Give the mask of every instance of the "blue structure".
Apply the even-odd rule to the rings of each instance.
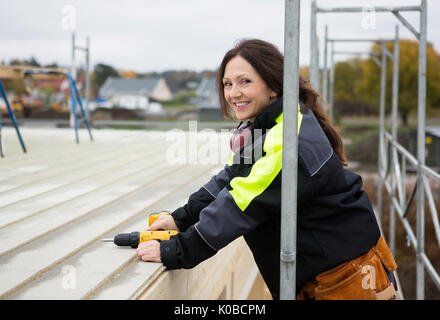
[[[71,113],[74,118],[74,126],[76,141],[79,144],[77,111],[76,107],[78,102],[83,120],[88,130],[91,141],[93,140],[90,123],[86,112],[83,106],[79,92],[77,88],[74,80],[71,74],[67,72],[56,71],[38,70],[26,70],[22,73],[25,75],[40,74],[62,74],[66,75],[69,81],[69,85],[71,98]],[[0,90],[7,107],[9,114],[15,128],[21,144],[24,153],[28,152],[27,151],[20,133],[13,111],[10,106],[3,84],[0,79]],[[1,114],[0,117],[0,152],[2,158],[4,155],[1,139]]]
[[[15,128],[21,145],[24,153],[28,152],[27,151],[20,133],[12,108],[10,106],[5,89],[1,80],[0,81],[0,89],[2,96],[4,100],[11,119]],[[0,115],[0,156],[4,158],[4,154],[3,147],[1,133],[2,125],[1,116],[1,112]]]

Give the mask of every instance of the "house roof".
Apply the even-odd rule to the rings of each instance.
[[[217,95],[215,81],[216,79],[213,77],[209,78],[203,78],[200,83],[197,89],[197,95],[198,97],[209,98],[217,98]]]
[[[99,94],[104,97],[111,96],[116,94],[135,95],[152,95],[153,92],[161,78],[151,78],[129,79],[118,78],[112,77],[108,77],[100,89]]]

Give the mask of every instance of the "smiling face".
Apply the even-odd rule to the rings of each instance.
[[[234,111],[236,118],[241,121],[246,120],[254,121],[256,115],[276,99],[276,93],[266,85],[266,84],[255,69],[245,59],[238,55],[230,60],[226,65],[223,79],[224,91],[224,96],[229,105]]]

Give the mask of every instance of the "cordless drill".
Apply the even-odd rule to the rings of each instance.
[[[138,248],[139,243],[152,240],[159,240],[157,241],[165,240],[169,240],[171,236],[179,234],[177,230],[157,230],[155,231],[136,231],[129,233],[122,233],[118,234],[112,239],[102,239],[102,241],[107,242],[113,242],[119,246],[130,246],[133,248]],[[151,226],[162,214],[171,215],[167,212],[163,211],[158,213],[153,213],[149,215],[149,226]]]

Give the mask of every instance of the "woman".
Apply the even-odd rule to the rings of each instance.
[[[279,299],[280,259],[281,169],[282,160],[283,88],[283,56],[275,46],[260,40],[244,40],[226,53],[217,73],[217,88],[222,112],[231,119],[241,121],[237,132],[231,140],[232,156],[226,167],[200,189],[189,197],[188,203],[174,211],[171,216],[161,216],[149,229],[178,229],[181,233],[167,241],[142,243],[137,250],[138,256],[145,261],[161,261],[168,269],[191,268],[209,257],[238,237],[243,235],[254,256],[257,265],[274,299]],[[396,267],[394,260],[380,233],[371,204],[366,193],[361,190],[362,182],[361,177],[343,168],[347,162],[343,149],[342,139],[319,103],[319,96],[308,83],[300,79],[300,109],[298,115],[298,200],[297,267],[297,291],[299,299],[389,299],[395,296],[392,274]]]

